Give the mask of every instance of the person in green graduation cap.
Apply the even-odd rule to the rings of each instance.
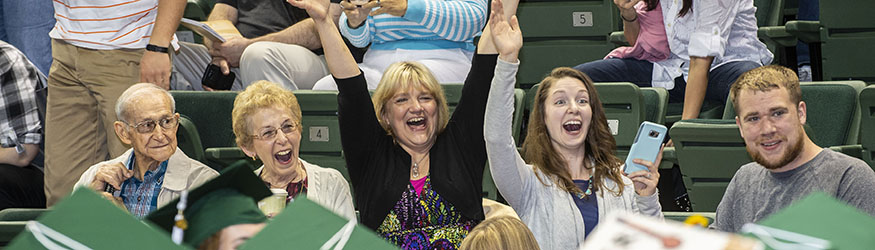
[[[178,199],[148,215],[145,219],[168,231],[183,229],[182,243],[197,249],[235,249],[263,229],[268,219],[257,207],[257,201],[272,194],[251,171],[248,167],[240,165],[224,170],[221,175],[190,192],[186,199],[183,211],[184,222],[176,221],[175,217],[178,213],[178,204],[183,199]]]

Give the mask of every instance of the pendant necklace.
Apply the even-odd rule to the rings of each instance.
[[[413,176],[414,178],[418,178],[419,176],[419,167],[418,165],[426,158],[427,158],[430,152],[428,153],[426,153],[420,160],[413,164]]]

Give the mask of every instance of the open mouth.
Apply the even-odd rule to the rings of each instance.
[[[280,164],[287,164],[291,162],[291,156],[292,158],[291,151],[290,149],[288,150],[281,151],[275,154],[274,157]]]
[[[572,120],[573,121],[569,121],[563,124],[563,128],[568,132],[575,132],[580,131],[582,127],[582,123],[580,121]]]
[[[416,118],[411,118],[406,121],[407,125],[412,127],[423,126],[425,125],[426,121],[427,120],[423,117],[414,117]]]
[[[770,140],[772,141],[761,142],[760,145],[761,146],[765,149],[767,150],[771,150],[776,148],[781,144],[782,140]]]

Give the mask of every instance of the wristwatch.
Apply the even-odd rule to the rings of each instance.
[[[161,53],[165,53],[165,54],[169,53],[169,48],[167,47],[163,47],[151,44],[148,44],[145,49],[148,51],[158,52]]]

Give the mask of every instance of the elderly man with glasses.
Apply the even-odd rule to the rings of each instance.
[[[176,134],[178,126],[179,114],[175,112],[175,101],[167,91],[148,83],[141,83],[132,86],[122,93],[117,102],[115,110],[119,121],[114,122],[114,130],[122,142],[133,146],[119,157],[92,166],[80,177],[76,187],[86,186],[101,192],[107,198],[126,208],[130,213],[140,218],[178,197],[182,191],[191,189],[218,175],[216,171],[186,156],[181,150],[177,150]]]

